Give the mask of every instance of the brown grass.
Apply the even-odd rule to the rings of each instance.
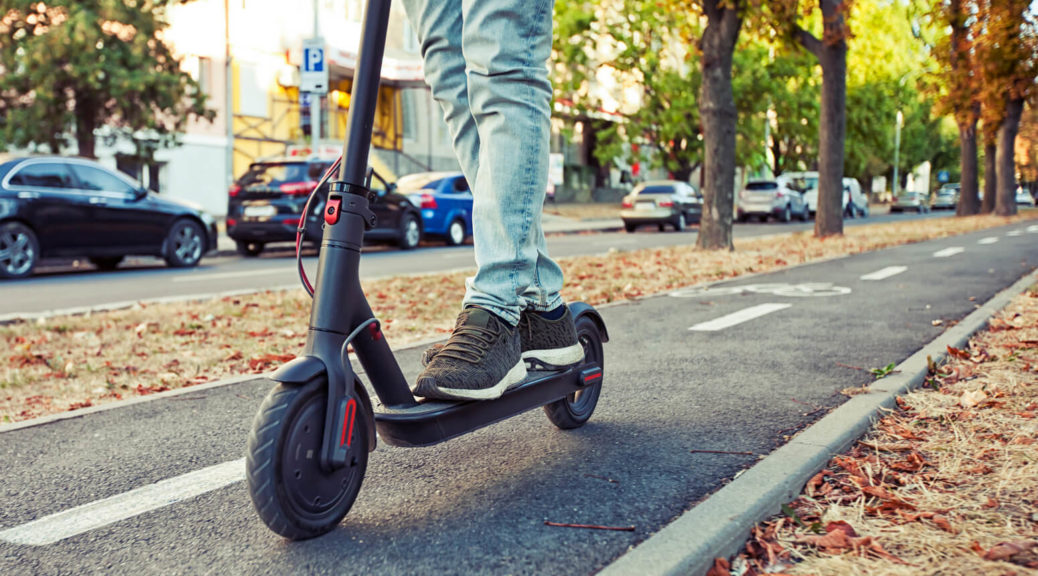
[[[899,409],[884,417],[852,450],[833,459],[807,486],[782,517],[758,525],[731,572],[833,575],[1038,575],[1038,320],[1038,286],[1019,296],[993,319],[988,330],[973,337],[967,350],[949,349],[951,360],[931,375],[927,387],[898,398]],[[729,574],[720,568],[727,560],[719,560],[712,574]]]
[[[6,343],[4,360],[0,367],[0,422],[16,421],[133,396],[201,383],[243,373],[262,373],[296,355],[304,344],[310,301],[301,290],[262,293],[196,302],[139,304],[131,309],[10,324],[0,327],[0,340]],[[568,278],[563,296],[570,301],[582,300],[596,305],[821,259],[855,253],[1038,218],[1038,211],[1030,211],[1012,218],[981,216],[850,227],[843,237],[816,239],[809,233],[737,241],[735,252],[702,252],[689,245],[559,260]],[[384,279],[365,283],[365,292],[392,345],[399,346],[440,337],[450,331],[463,295],[465,272]]]

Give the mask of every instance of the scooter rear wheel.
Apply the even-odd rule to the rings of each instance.
[[[562,399],[544,406],[544,410],[549,420],[556,426],[562,429],[572,429],[582,426],[591,416],[597,404],[601,391],[601,378],[594,383]],[[602,342],[602,338],[597,325],[592,319],[586,316],[582,316],[575,321],[578,340],[584,349],[584,356],[583,365],[595,363],[604,370],[604,356]]]
[[[368,428],[363,424],[369,416],[358,405],[352,443],[345,467],[330,471],[321,467],[320,456],[325,420],[327,387],[323,377],[301,386],[278,385],[268,394],[255,418],[248,442],[247,461],[247,486],[257,512],[272,531],[290,540],[302,540],[325,534],[339,525],[354,503],[365,473],[368,455]]]

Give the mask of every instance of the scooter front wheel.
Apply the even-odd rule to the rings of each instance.
[[[546,405],[543,408],[549,420],[556,426],[562,429],[572,429],[582,426],[591,416],[597,404],[601,391],[601,378],[595,382],[564,398]],[[584,356],[583,365],[596,364],[604,370],[604,356],[602,342],[602,336],[596,323],[587,316],[581,316],[575,323],[578,340],[584,350]]]
[[[358,405],[352,439],[345,467],[329,471],[320,465],[320,456],[324,430],[328,387],[322,377],[301,386],[279,384],[268,394],[254,420],[249,438],[246,463],[248,489],[258,514],[272,531],[290,540],[302,540],[325,534],[339,525],[354,503],[365,473],[368,455],[368,427],[362,424],[369,415],[365,414],[363,406]]]

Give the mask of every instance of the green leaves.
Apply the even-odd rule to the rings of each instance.
[[[215,113],[207,109],[198,84],[179,68],[179,62],[158,36],[165,27],[165,1],[142,3],[111,0],[63,1],[48,3],[3,1],[0,10],[0,107],[7,121],[0,126],[0,148],[46,146],[56,153],[65,147],[68,134],[74,134],[82,155],[93,155],[94,128],[105,125],[128,134],[143,130],[154,133],[167,145],[191,116],[211,119]]]

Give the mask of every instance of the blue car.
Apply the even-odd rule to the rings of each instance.
[[[463,244],[472,233],[472,212],[473,200],[470,188],[463,174],[459,172],[428,172],[408,175],[399,179],[396,184],[397,192],[408,197],[420,210],[423,221],[423,234],[427,237],[442,238],[447,245],[452,246]]]

